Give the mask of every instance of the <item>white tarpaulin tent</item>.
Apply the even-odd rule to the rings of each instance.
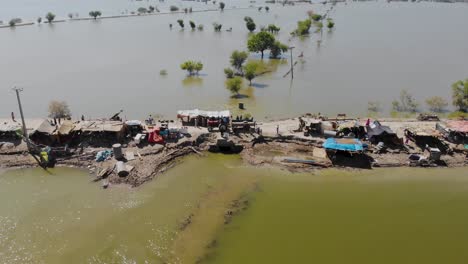
[[[221,118],[226,117],[230,117],[231,115],[229,110],[217,111],[207,111],[196,109],[192,110],[181,110],[177,112],[179,118],[182,117],[187,117],[191,118],[199,116],[208,117]]]

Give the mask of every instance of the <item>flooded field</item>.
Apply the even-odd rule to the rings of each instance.
[[[462,263],[468,257],[463,249],[468,237],[466,205],[468,201],[468,182],[463,169],[445,169],[439,170],[407,169],[378,170],[359,172],[327,171],[314,174],[292,174],[274,169],[245,167],[237,156],[210,155],[205,158],[192,157],[153,181],[137,189],[115,186],[103,191],[98,183],[91,183],[87,173],[79,170],[59,168],[47,173],[37,169],[15,170],[0,175],[0,251],[0,259],[7,263],[194,263],[198,261],[209,263],[276,263],[312,261],[338,263],[351,259],[363,263]],[[229,224],[224,224],[226,213],[241,196],[248,200],[247,209],[234,216]]]
[[[0,111],[6,116],[17,108],[11,87],[15,85],[24,87],[23,100],[27,118],[46,116],[48,102],[53,99],[67,100],[75,117],[80,117],[83,113],[87,118],[106,117],[123,108],[127,118],[143,118],[148,114],[160,114],[174,119],[176,110],[190,108],[236,108],[239,102],[245,102],[248,111],[258,118],[291,116],[308,112],[364,114],[367,109],[367,100],[379,100],[388,108],[392,99],[397,97],[401,89],[408,89],[422,104],[425,98],[436,95],[449,99],[451,82],[467,77],[468,63],[464,55],[468,53],[468,4],[414,3],[392,3],[380,2],[358,3],[337,4],[330,15],[337,24],[333,31],[324,30],[323,35],[315,34],[305,38],[290,38],[289,34],[295,27],[297,21],[305,18],[307,9],[323,14],[331,5],[301,4],[290,8],[272,4],[270,12],[245,9],[186,14],[176,14],[89,21],[72,21],[50,25],[39,25],[0,29],[0,70],[2,74],[0,81]],[[248,33],[243,20],[244,16],[252,16],[258,27],[273,23],[281,28],[277,38],[288,45],[295,46],[294,56],[298,63],[293,81],[282,76],[289,70],[289,60],[263,60],[275,70],[254,80],[253,85],[240,91],[249,98],[232,99],[224,84],[225,80],[223,69],[229,65],[229,56],[234,49],[245,50]],[[189,78],[178,66],[187,59],[201,60],[205,66],[199,77]],[[204,31],[179,30],[176,19],[191,20],[206,27]],[[122,6],[116,4],[112,14],[117,14],[125,6],[149,5],[153,2],[123,2]],[[223,31],[216,33],[211,26],[214,21],[223,24]],[[195,2],[182,2],[184,6],[193,5],[202,8],[203,4]],[[259,60],[259,54],[251,54],[250,59]],[[167,76],[160,76],[160,70],[167,70]],[[83,2],[84,8],[88,9],[89,2]],[[238,6],[248,6],[248,3],[240,2]],[[173,30],[169,29],[169,23],[174,24]],[[304,59],[297,58],[302,51]],[[224,31],[232,26],[232,32]],[[10,10],[5,19],[14,11]],[[238,4],[228,3],[228,7]],[[44,12],[40,8],[38,16]],[[321,45],[316,44],[321,39]]]

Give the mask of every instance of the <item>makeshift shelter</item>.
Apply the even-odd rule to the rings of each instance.
[[[390,146],[398,146],[398,147],[402,146],[402,141],[396,134],[396,133],[391,130],[390,127],[381,125],[379,121],[374,121],[373,123],[367,126],[366,127],[367,132],[367,136],[369,140],[372,144],[377,144],[382,141],[385,145]]]
[[[444,123],[438,123],[436,124],[436,128],[444,137],[446,139],[450,142],[457,144],[468,144],[468,121],[464,120],[459,120],[461,121],[448,121]]]
[[[338,126],[337,131],[338,129],[338,135],[357,138],[361,139],[365,138],[366,134],[366,131],[364,126],[360,124],[357,120],[351,120],[353,121],[348,121],[343,123],[339,123]]]
[[[64,120],[59,127],[56,133],[57,133],[57,142],[60,144],[78,144],[79,142],[79,137],[81,133],[81,127],[79,122],[74,122],[70,120]]]
[[[4,119],[6,120],[0,120],[0,141],[3,140],[17,139],[21,138],[21,123],[17,122],[12,121],[14,120],[8,119]]]
[[[350,152],[360,152],[364,151],[364,148],[362,143],[360,140],[352,138],[328,138],[323,144],[322,146],[327,150],[345,151]]]
[[[127,126],[128,132],[130,135],[130,136],[134,137],[135,136],[143,131],[143,125],[141,121],[137,120],[128,120],[130,121],[126,121],[125,124]]]
[[[447,144],[440,140],[441,135],[438,131],[434,130],[425,130],[427,131],[417,130],[405,129],[404,132],[406,138],[414,142],[417,146],[423,150],[425,150],[428,148],[435,148],[439,149],[441,153],[445,154],[451,152],[450,148]]]
[[[119,121],[99,120],[92,121],[81,121],[79,124],[81,132],[80,139],[82,142],[86,142],[92,145],[98,145],[109,146],[115,143],[123,141],[125,137],[126,130],[126,126],[123,122]]]
[[[208,126],[208,119],[221,119],[225,118],[229,119],[231,116],[230,110],[214,111],[208,111],[195,109],[193,110],[182,110],[177,112],[177,118],[179,118],[184,126],[200,126],[204,127]]]
[[[56,125],[53,124],[47,120],[43,120],[41,124],[31,133],[29,134],[29,138],[35,143],[49,146],[54,144],[57,140],[56,131],[58,130]]]

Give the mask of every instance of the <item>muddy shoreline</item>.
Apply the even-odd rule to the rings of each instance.
[[[302,133],[295,131],[298,120],[293,118],[284,120],[264,122],[258,125],[262,128],[262,135],[252,133],[232,134],[229,139],[241,149],[240,155],[245,162],[253,166],[269,166],[278,167],[293,172],[309,172],[329,168],[348,169],[370,169],[378,167],[409,167],[408,154],[422,154],[421,150],[414,146],[408,151],[397,150],[380,153],[374,153],[371,148],[365,154],[365,159],[372,159],[370,167],[360,166],[358,157],[352,156],[331,161],[328,157],[317,157],[316,152],[323,151],[322,143],[326,140],[322,137],[306,136]],[[96,153],[105,148],[83,148],[79,153],[57,159],[57,166],[62,166],[86,169],[95,176],[94,181],[106,181],[110,184],[125,184],[135,188],[155,178],[177,164],[184,157],[190,155],[204,156],[204,152],[208,151],[217,141],[219,132],[209,132],[204,128],[192,128],[192,137],[180,140],[176,143],[168,143],[164,145],[147,145],[143,147],[138,147],[134,144],[124,145],[123,152],[133,152],[136,158],[125,162],[132,167],[127,176],[121,178],[113,168],[117,161],[111,158],[103,162],[95,162]],[[27,149],[24,143],[9,149],[0,149],[0,170],[38,167],[37,162],[27,153]],[[446,155],[442,155],[439,167],[460,167],[467,166],[466,150],[454,147],[455,151]],[[421,128],[434,126],[435,122],[421,122],[413,120],[388,120],[385,124],[390,126],[399,136],[405,128],[411,126]],[[321,166],[299,163],[286,163],[285,158],[306,159],[312,159],[320,161]],[[104,173],[107,169],[111,173]]]

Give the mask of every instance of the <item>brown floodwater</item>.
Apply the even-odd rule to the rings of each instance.
[[[336,29],[304,38],[290,38],[289,34],[295,27],[297,21],[306,17],[306,11],[310,9],[322,14],[331,6],[302,4],[290,8],[272,4],[270,12],[259,12],[255,9],[244,9],[188,14],[177,14],[92,21],[75,21],[48,25],[44,24],[0,30],[0,87],[0,112],[5,116],[17,109],[14,95],[10,88],[15,85],[24,87],[23,99],[26,117],[41,117],[46,115],[48,102],[53,99],[67,100],[75,117],[85,116],[91,118],[106,117],[123,108],[126,118],[143,118],[148,114],[160,114],[174,119],[177,109],[198,108],[236,108],[239,102],[244,102],[248,111],[258,118],[291,116],[308,112],[364,114],[367,109],[367,100],[381,101],[388,109],[391,100],[397,97],[401,89],[408,89],[421,104],[427,97],[437,95],[450,99],[450,83],[465,78],[468,71],[468,15],[468,4],[420,3],[352,2],[337,4],[330,14],[336,23]],[[298,62],[292,82],[289,77],[283,78],[289,67],[288,55],[284,60],[264,61],[275,66],[276,71],[254,79],[252,88],[246,85],[242,91],[248,98],[232,99],[224,84],[225,80],[223,69],[229,65],[229,55],[234,49],[246,50],[246,40],[249,36],[243,21],[244,16],[251,16],[259,26],[273,23],[282,28],[277,39],[294,47],[294,57]],[[199,77],[189,78],[178,66],[187,59],[203,61],[204,67]],[[205,25],[205,31],[180,30],[176,22],[177,18]],[[4,21],[24,5],[7,3],[5,11]],[[135,9],[137,4],[119,1],[111,13],[115,14],[130,4]],[[212,22],[223,23],[223,32],[213,32]],[[110,4],[102,0],[99,5],[112,10]],[[45,5],[38,5],[37,16],[42,14]],[[259,54],[251,54],[250,59],[259,60]],[[63,12],[66,5],[62,3],[57,12]],[[81,9],[88,8],[90,2],[84,2]],[[203,8],[203,4],[194,2],[197,8]],[[168,74],[164,76],[159,75],[164,68]],[[240,2],[238,6],[248,6],[247,2]],[[303,51],[304,59],[296,58]],[[169,23],[174,24],[173,30],[169,29]],[[224,31],[232,26],[232,32]],[[184,2],[185,7],[193,2]],[[230,2],[228,6],[238,5]]]

